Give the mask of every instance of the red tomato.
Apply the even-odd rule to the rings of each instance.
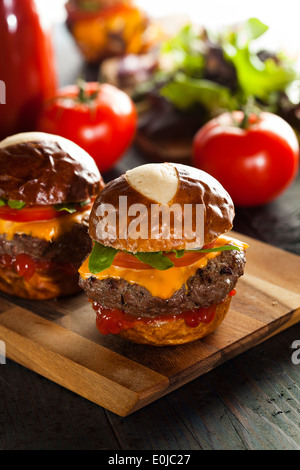
[[[132,141],[136,130],[137,120],[137,115],[135,107],[130,97],[124,92],[109,84],[100,84],[96,82],[86,82],[81,89],[78,85],[70,85],[63,88],[57,93],[55,98],[46,102],[38,124],[38,130],[62,136],[76,143],[89,153],[95,160],[100,172],[104,172],[110,169],[114,165],[127,149]]]
[[[221,183],[231,196],[236,205],[245,206],[253,206],[265,204],[273,200],[278,196],[290,185],[297,175],[299,160],[299,146],[295,133],[289,124],[280,117],[271,113],[263,112],[258,115],[251,114],[246,128],[242,128],[241,124],[245,113],[239,111],[232,113],[225,113],[205,124],[196,134],[193,143],[193,161],[195,166],[207,172],[213,176]]]

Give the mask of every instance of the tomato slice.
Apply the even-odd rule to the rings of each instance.
[[[31,222],[36,221],[49,220],[69,214],[66,210],[59,211],[55,210],[54,206],[26,206],[21,209],[12,209],[8,205],[0,207],[0,219],[16,222]],[[92,206],[91,202],[90,204],[80,207],[81,206],[76,207],[76,211],[82,211],[87,210]]]
[[[153,269],[151,266],[138,260],[134,255],[124,252],[118,252],[115,257],[113,262],[113,266],[130,269]]]
[[[140,261],[132,254],[120,251],[115,257],[113,262],[113,266],[121,267],[122,268],[142,270],[145,269],[154,269],[149,265]],[[188,251],[180,258],[176,258],[176,254],[172,252],[170,253],[165,253],[165,256],[169,258],[173,262],[175,267],[183,267],[191,265],[195,263],[203,257],[206,256],[206,253],[200,253]],[[213,242],[202,247],[206,249],[211,248],[216,244],[214,240]]]
[[[0,207],[0,219],[17,222],[25,222],[43,220],[47,220],[64,215],[64,211],[56,211],[52,206],[42,207],[37,206],[25,207],[19,210],[17,209],[13,209],[8,206]]]

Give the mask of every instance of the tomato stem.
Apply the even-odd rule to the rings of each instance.
[[[80,103],[89,103],[91,102],[97,97],[98,93],[98,89],[94,92],[90,94],[87,93],[86,88],[86,81],[80,78],[80,79],[77,80],[78,91],[78,95],[77,98]]]
[[[249,126],[249,121],[250,115],[254,113],[254,97],[252,96],[250,96],[247,101],[246,105],[244,106],[243,113],[244,115],[239,127],[242,129],[247,129]]]

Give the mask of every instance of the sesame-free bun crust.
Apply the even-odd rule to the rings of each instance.
[[[13,135],[0,142],[0,164],[1,172],[0,197],[12,200],[19,200],[29,205],[49,205],[85,201],[96,195],[104,185],[103,181],[95,162],[92,157],[79,146],[67,139],[51,134],[36,132],[30,132]]]
[[[221,324],[228,312],[231,301],[231,296],[227,296],[225,300],[217,305],[215,315],[213,319],[210,323],[201,323],[196,327],[190,327],[186,325],[184,319],[180,319],[172,321],[159,321],[148,324],[141,323],[133,328],[122,330],[119,336],[134,343],[151,345],[156,346],[173,346],[188,343],[202,338],[212,333]]]
[[[161,164],[157,163],[138,167],[138,174],[129,172],[110,182],[106,186],[98,195],[92,208],[89,225],[89,233],[93,240],[116,249],[128,251],[133,253],[142,252],[166,251],[197,248],[210,243],[222,234],[227,232],[231,229],[234,216],[234,208],[233,203],[229,195],[217,180],[205,172],[195,168],[180,164],[168,163]],[[196,220],[196,207],[199,203],[204,206],[203,237],[201,245],[196,233],[193,238],[186,238],[184,231],[179,239],[174,228],[174,220],[171,216],[170,232],[167,238],[163,233],[160,218],[158,227],[154,226],[151,220],[152,205],[162,203],[170,207],[175,204],[180,207],[183,214],[185,205],[191,205],[193,212],[192,221]],[[141,204],[147,208],[148,232],[145,236],[137,238],[130,237],[130,233],[124,234],[124,226],[129,227],[133,219],[137,218],[137,213],[130,215],[128,209],[135,204]],[[116,230],[105,234],[101,231],[99,221],[103,215],[101,209],[108,204],[112,205],[116,212]],[[127,196],[127,213],[122,215],[119,210],[119,196]],[[153,189],[151,194],[151,180],[143,169],[147,167],[158,166],[157,178],[152,170]],[[156,189],[158,180],[163,188],[164,184],[168,189],[171,199],[166,201],[164,192]],[[171,165],[170,177],[173,181],[166,181],[168,172],[158,170],[163,165]],[[174,170],[177,175],[177,186],[174,190]],[[146,187],[143,192],[143,177]]]

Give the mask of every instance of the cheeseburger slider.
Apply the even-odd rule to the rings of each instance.
[[[234,208],[231,198],[218,181],[203,171],[180,164],[167,163],[143,165],[128,171],[118,178],[108,183],[96,197],[89,220],[89,232],[94,244],[93,249],[81,267],[79,284],[85,291],[96,313],[96,326],[102,334],[112,333],[137,343],[143,343],[160,346],[181,344],[198,339],[214,331],[227,314],[237,281],[244,272],[246,244],[225,235],[232,227]]]
[[[73,294],[79,290],[78,281],[78,269],[84,258],[91,250],[91,242],[88,232],[88,219],[93,200],[104,184],[94,161],[91,156],[71,141],[57,136],[43,133],[31,132],[11,136],[0,142],[0,290],[13,295],[29,299],[46,299]]]

